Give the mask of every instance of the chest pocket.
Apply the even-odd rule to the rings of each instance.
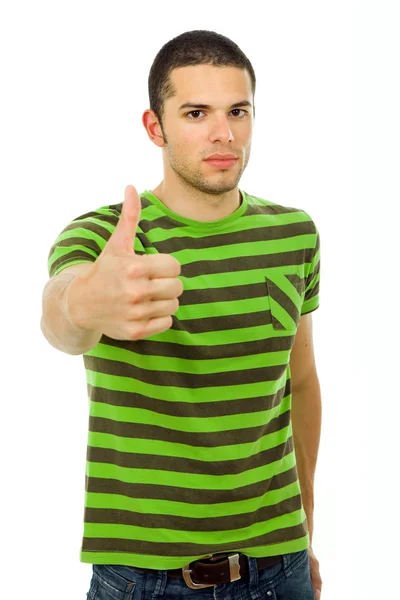
[[[305,281],[300,270],[297,266],[289,272],[275,271],[271,270],[265,277],[271,316],[271,324],[275,330],[291,331],[295,332],[299,324],[301,313],[301,308],[303,301]]]

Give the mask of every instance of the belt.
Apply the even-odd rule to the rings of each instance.
[[[180,569],[166,570],[168,577],[174,577],[183,578],[188,587],[195,589],[208,587],[223,583],[231,582],[240,579],[244,579],[248,577],[249,573],[247,557],[240,553],[223,553],[225,554],[208,555],[191,563]],[[277,555],[258,558],[256,560],[258,570],[274,565],[282,560],[282,555]],[[141,568],[138,570],[148,571],[157,573],[157,570]]]

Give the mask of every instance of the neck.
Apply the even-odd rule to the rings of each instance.
[[[180,186],[177,185],[170,187],[164,179],[152,192],[167,208],[183,217],[202,222],[210,222],[222,219],[236,211],[242,203],[242,198],[238,187],[220,194],[209,194],[192,187]]]

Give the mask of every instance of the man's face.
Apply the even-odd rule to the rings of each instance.
[[[247,70],[231,67],[218,67],[211,65],[197,65],[174,69],[169,76],[177,95],[166,100],[164,106],[163,131],[165,144],[163,148],[165,168],[171,168],[184,184],[209,194],[221,194],[232,190],[237,186],[242,174],[248,163],[250,156],[253,121],[253,96],[250,76]],[[225,154],[232,153],[238,158],[233,166],[215,166],[203,160],[215,153]],[[185,103],[209,105],[209,109],[192,107],[180,108]],[[240,103],[244,101],[251,102],[251,107]],[[232,109],[233,104],[239,105]]]

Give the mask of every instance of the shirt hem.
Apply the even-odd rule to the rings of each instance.
[[[198,556],[178,557],[169,557],[135,555],[121,552],[92,552],[80,550],[80,562],[94,564],[116,564],[135,568],[147,568],[159,570],[164,570],[180,568],[184,567],[205,555]],[[226,550],[224,552],[239,552],[253,558],[259,558],[267,556],[273,556],[301,551],[309,547],[309,533],[307,535],[299,539],[287,541],[261,547],[243,547]]]

